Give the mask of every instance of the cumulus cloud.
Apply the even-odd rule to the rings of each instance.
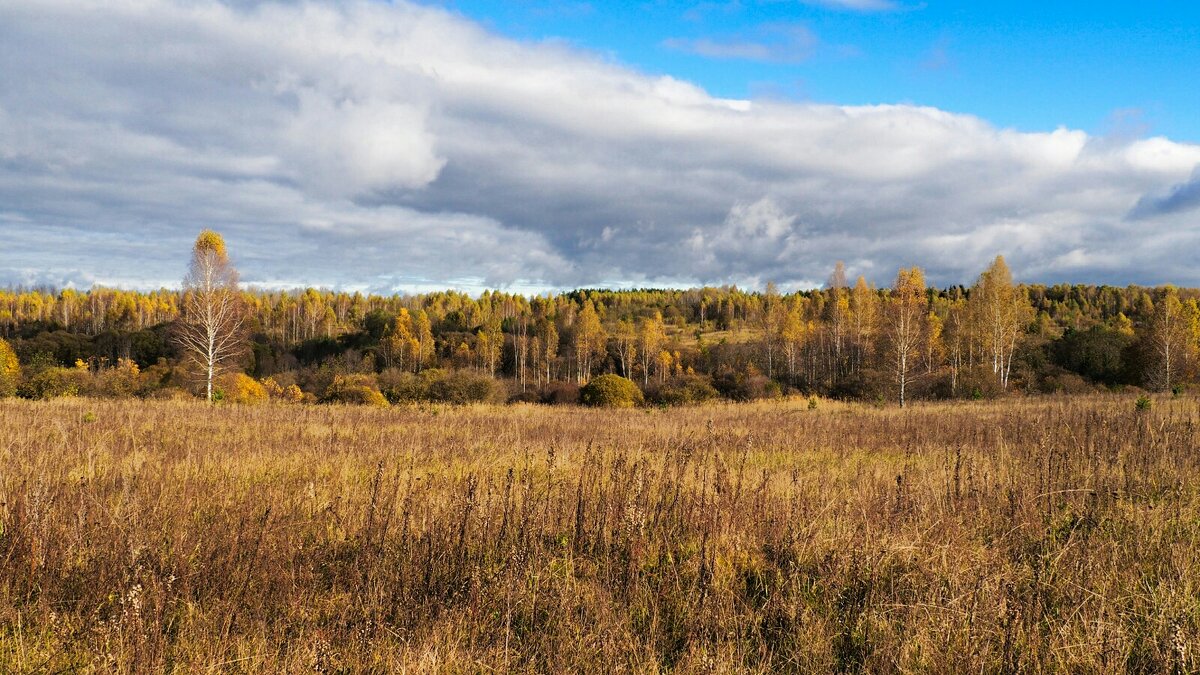
[[[1191,253],[1200,242],[1194,211],[1169,204],[1186,204],[1200,147],[1163,139],[1100,139],[1068,128],[1033,134],[997,128],[978,118],[910,105],[846,106],[720,99],[680,79],[646,74],[561,44],[514,42],[446,10],[406,3],[222,2],[211,0],[12,0],[0,8],[0,280],[55,279],[85,269],[78,282],[173,283],[183,275],[189,242],[203,226],[224,232],[247,281],[276,285],[299,283],[378,289],[440,286],[535,288],[599,284],[794,283],[823,279],[836,259],[878,283],[888,283],[899,265],[922,264],[936,283],[970,282],[995,253],[1005,253],[1022,280],[1200,283]],[[1138,211],[1146,198],[1168,206]]]

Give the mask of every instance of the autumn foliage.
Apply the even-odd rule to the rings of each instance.
[[[825,288],[784,292],[770,283],[761,291],[735,288],[580,290],[542,298],[487,291],[476,297],[456,292],[384,296],[314,290],[264,291],[239,287],[230,252],[220,235],[206,230],[197,237],[184,290],[140,293],[99,288],[56,292],[0,289],[0,330],[20,362],[0,377],[0,392],[35,398],[93,395],[168,398],[191,395],[247,401],[209,386],[239,373],[261,384],[269,400],[284,402],[398,403],[577,402],[579,388],[604,375],[635,382],[643,398],[660,405],[688,404],[719,398],[737,401],[793,396],[906,404],[914,400],[974,399],[1033,394],[1088,393],[1136,388],[1180,394],[1200,381],[1200,289],[1019,285],[1003,257],[997,255],[970,287],[930,288],[920,267],[900,269],[888,287],[876,287],[861,276],[851,284],[845,264],[837,263]],[[87,373],[72,372],[75,363],[85,363]]]

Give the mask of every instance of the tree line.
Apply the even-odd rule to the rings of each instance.
[[[1200,293],[1196,289],[1016,284],[1003,257],[998,256],[970,287],[930,288],[920,267],[900,269],[888,288],[876,288],[861,277],[850,283],[843,263],[836,264],[823,288],[782,294],[772,283],[762,291],[725,287],[621,290],[589,289],[532,297],[489,290],[476,297],[453,291],[393,296],[319,290],[275,291],[241,287],[221,235],[207,231],[197,238],[183,288],[149,291],[0,288],[0,395],[202,396],[210,399],[387,402],[419,400],[511,400],[571,402],[596,375],[611,374],[632,380],[651,402],[683,403],[720,397],[743,400],[796,393],[904,404],[915,398],[987,398],[1011,392],[1080,392],[1125,386],[1179,392],[1196,383],[1200,348]]]

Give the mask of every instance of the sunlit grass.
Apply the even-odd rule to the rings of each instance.
[[[373,408],[317,406],[208,407],[200,403],[79,400],[0,403],[0,672],[76,669],[105,672],[366,670],[745,671],[1195,671],[1200,663],[1200,411],[1194,398],[1160,398],[1142,412],[1128,395],[914,405],[907,410],[823,401],[812,411],[806,399],[752,404],[610,411],[530,406]]]

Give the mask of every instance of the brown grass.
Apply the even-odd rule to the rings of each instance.
[[[1200,668],[1200,413],[1195,399],[1157,399],[1151,411],[1136,412],[1129,396],[913,406],[905,411],[823,403],[811,412],[806,401],[666,410],[606,411],[528,407],[370,409],[335,407],[206,407],[200,403],[0,400],[0,671],[9,672],[393,672],[397,671],[718,672],[926,671],[931,672],[1193,672]]]

